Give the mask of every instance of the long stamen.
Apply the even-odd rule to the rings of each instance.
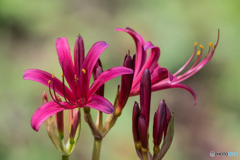
[[[62,78],[63,84],[63,92],[64,98],[67,104],[71,106],[75,105],[70,101],[68,99],[66,93],[65,85],[64,80],[64,75],[62,72],[62,76],[61,74]]]
[[[80,106],[78,102],[77,93],[77,83],[78,79],[76,74],[75,77],[75,96],[76,102],[78,107],[80,108]]]
[[[87,75],[83,75],[87,72],[86,71],[85,69],[82,69],[83,74],[82,85],[83,86],[82,89],[82,106],[84,106],[84,80],[85,78],[83,77]]]
[[[52,74],[52,87],[53,87],[55,102],[56,100],[59,105],[60,103],[58,99],[55,91],[54,80],[54,74]]]
[[[194,50],[191,56],[187,62],[175,73],[174,72],[173,76],[177,76],[177,74],[178,74],[184,70],[189,64],[192,60],[195,55],[197,46],[197,42],[195,42],[194,45]]]
[[[49,88],[49,92],[51,97],[55,103],[58,103],[54,100],[56,99],[52,96],[50,84],[51,84],[51,80],[48,81]]]
[[[63,83],[63,92],[64,98],[67,104],[71,106],[74,106],[74,103],[71,102],[67,96],[66,90],[65,87],[64,74],[64,69],[62,66],[62,70],[63,72],[61,76],[62,76],[62,81],[63,81],[62,85]],[[62,65],[63,67],[63,63],[62,61]]]
[[[48,81],[49,87],[49,92],[51,96],[51,97],[55,103],[56,103],[60,106],[66,109],[69,109],[60,104],[56,97],[54,84],[52,81],[51,83],[51,80]],[[54,95],[55,97],[53,97],[53,94],[52,96],[50,85],[52,83],[53,91],[54,89]],[[54,78],[54,75],[53,76]]]
[[[197,52],[198,57],[194,64],[193,65],[188,71],[189,71],[197,65],[200,59],[203,52],[202,49],[203,51],[203,47],[204,46],[200,45],[201,50]]]

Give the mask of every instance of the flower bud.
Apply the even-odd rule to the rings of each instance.
[[[133,74],[125,74],[127,75],[122,75],[121,82],[121,87],[119,95],[117,110],[120,111],[123,109],[126,104],[127,101],[131,90],[133,78]],[[128,68],[133,69],[132,59],[130,55],[126,55],[124,61],[123,66]]]
[[[134,142],[136,143],[140,141],[139,133],[138,128],[138,119],[140,115],[140,110],[139,106],[137,102],[134,103],[132,118],[132,127]]]
[[[61,138],[62,140],[64,137],[64,112],[62,111],[58,112],[55,114],[55,115],[57,126],[59,134],[59,135]],[[61,102],[62,101],[58,95],[57,97],[56,97],[59,102]]]
[[[141,81],[140,84],[140,105],[142,109],[142,115],[144,118],[146,122],[147,127],[148,129],[149,123],[150,110],[151,94],[151,79],[149,69],[148,71],[147,67],[142,75]]]
[[[140,138],[142,145],[143,148],[146,149],[148,148],[148,143],[147,128],[146,122],[144,118],[145,117],[140,116],[138,119],[138,129]]]
[[[102,65],[100,60],[99,58],[95,65],[93,69],[93,75],[94,81],[98,78],[103,71],[102,69]],[[96,92],[96,95],[104,96],[104,84],[100,87],[99,88]]]
[[[160,104],[157,111],[156,110],[154,118],[153,133],[154,145],[157,146],[159,146],[161,144],[162,138],[164,131],[166,132],[167,128],[167,107],[164,100],[163,99],[160,103]]]
[[[94,66],[93,71],[92,70],[94,81],[97,79],[102,72],[99,74],[97,74],[97,69],[98,67],[102,68],[102,64],[100,59],[98,59],[98,60]]]
[[[44,90],[43,95],[43,97],[42,98],[43,104],[46,102],[44,101],[48,102],[48,98],[46,92]]]
[[[73,120],[71,125],[71,129],[69,137],[70,137],[70,143],[74,143],[74,138],[78,127],[80,123],[80,111],[78,110],[74,115]]]

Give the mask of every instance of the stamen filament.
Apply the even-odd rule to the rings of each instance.
[[[62,63],[62,70],[63,72],[61,76],[62,76],[63,86],[63,92],[64,98],[67,104],[71,106],[72,106],[76,105],[73,103],[68,99],[65,87],[64,79],[64,75],[63,62]]]
[[[58,100],[55,90],[54,83],[54,79],[52,83],[54,93],[54,97],[53,97],[49,86],[49,91],[51,96],[55,103],[56,103],[62,107],[66,109],[69,109],[60,104],[60,102]],[[50,84],[49,85],[50,87]]]

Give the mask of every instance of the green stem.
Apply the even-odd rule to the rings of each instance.
[[[146,152],[142,152],[142,156],[143,160],[148,160],[148,153]]]
[[[68,155],[66,156],[67,155],[62,155],[62,160],[69,160],[69,156]]]
[[[101,145],[102,139],[99,139],[95,137],[94,140],[94,145],[92,157],[92,160],[98,160],[100,159],[100,155]],[[102,129],[103,125],[102,127],[103,121],[103,115],[101,111],[98,111],[97,116],[96,127],[99,133],[101,134],[102,133]]]
[[[92,160],[99,160],[100,159],[100,155],[101,145],[102,139],[99,139],[95,138],[94,141],[94,145],[92,157]]]

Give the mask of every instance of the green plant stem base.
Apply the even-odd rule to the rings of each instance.
[[[62,160],[69,160],[69,156],[66,156],[62,155]]]

